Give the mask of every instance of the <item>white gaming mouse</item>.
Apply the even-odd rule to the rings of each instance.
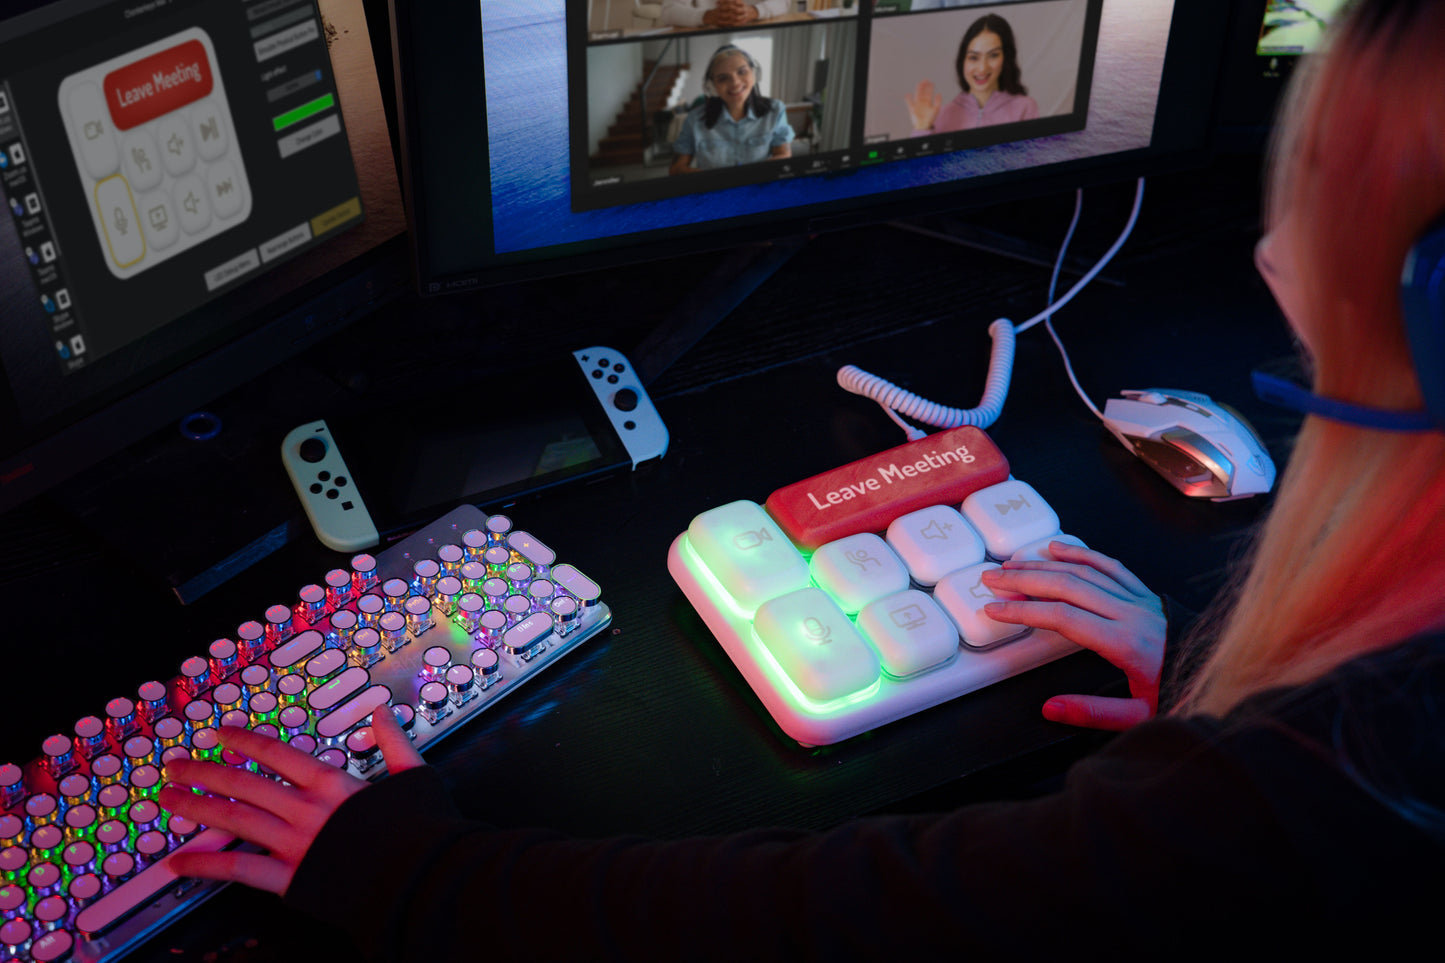
[[[1123,397],[1107,400],[1103,416],[1104,424],[1127,447],[1186,496],[1225,501],[1269,492],[1274,482],[1277,470],[1256,432],[1237,411],[1198,392],[1158,389],[1122,391]]]

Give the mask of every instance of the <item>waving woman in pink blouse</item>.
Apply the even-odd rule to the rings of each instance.
[[[930,80],[921,80],[913,94],[905,96],[915,136],[1028,120],[1038,117],[1038,107],[1022,83],[1013,31],[1006,20],[996,14],[987,14],[975,21],[964,34],[955,63],[961,93],[945,106]]]

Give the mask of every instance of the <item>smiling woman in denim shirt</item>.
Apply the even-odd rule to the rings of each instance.
[[[759,65],[747,52],[733,45],[724,45],[715,52],[708,64],[704,88],[708,95],[704,103],[690,111],[673,146],[675,156],[668,173],[677,174],[742,165],[770,159],[790,157],[794,133],[787,121],[785,106],[782,101],[765,97],[758,93]]]

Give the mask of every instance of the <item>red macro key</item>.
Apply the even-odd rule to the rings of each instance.
[[[1009,466],[1003,454],[983,431],[970,425],[927,436],[778,489],[767,500],[764,507],[791,539],[804,549],[812,550],[828,542],[858,533],[882,531],[897,517],[934,504],[959,503],[971,493],[1009,478]]]

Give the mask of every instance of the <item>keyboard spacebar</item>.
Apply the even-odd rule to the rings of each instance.
[[[97,936],[144,905],[180,879],[170,868],[170,857],[176,853],[220,851],[236,839],[233,835],[215,828],[206,828],[174,850],[159,862],[147,868],[80,912],[76,918],[76,928],[90,938]]]

